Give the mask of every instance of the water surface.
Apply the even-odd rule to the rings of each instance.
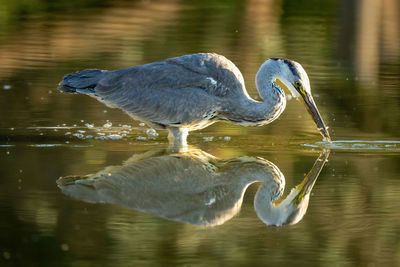
[[[0,2],[0,218],[0,266],[56,266],[209,265],[261,265],[286,266],[291,265],[400,266],[400,137],[400,27],[398,1],[375,1],[372,6],[349,1],[304,1],[300,4],[290,1],[98,1],[78,1],[56,2],[40,0],[18,2],[5,0]],[[55,88],[64,74],[87,68],[116,69],[195,52],[217,52],[231,59],[242,72],[250,95],[257,98],[254,77],[260,65],[269,57],[287,57],[300,62],[309,74],[313,94],[322,116],[330,128],[333,143],[323,142],[304,106],[295,100],[288,101],[287,108],[278,120],[264,127],[248,128],[225,123],[218,123],[190,135],[188,140],[196,153],[189,155],[168,151],[167,132],[153,132],[146,125],[133,121],[123,112],[109,108],[89,97],[59,93]],[[302,215],[282,226],[274,226],[266,222],[254,202],[269,203],[274,196],[277,207],[288,199],[293,188],[304,188],[310,172],[314,178],[311,191],[293,200],[299,206],[303,201]],[[175,170],[175,176],[151,174],[154,179],[166,178],[145,186],[153,180],[134,180],[134,189],[146,188],[135,194],[128,190],[125,197],[120,198],[126,187],[107,179],[108,175],[120,174],[124,167],[141,170],[143,166],[163,166],[160,162]],[[66,193],[58,178],[73,177],[79,180],[100,172],[108,186],[93,191],[93,185],[80,181],[80,186],[89,190],[79,196]],[[156,202],[176,208],[191,204],[185,211],[167,208],[170,213],[161,213],[154,206]],[[323,167],[319,159],[324,151],[331,154]],[[205,224],[190,218],[218,218]],[[195,185],[199,191],[182,191],[185,185]],[[196,179],[200,168],[208,174]],[[267,177],[279,177],[269,184]],[[186,166],[186,173],[179,170],[178,166]],[[138,194],[143,203],[133,201]],[[219,209],[206,210],[214,205]]]

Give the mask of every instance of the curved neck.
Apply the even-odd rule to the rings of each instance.
[[[259,109],[267,115],[265,119],[267,123],[271,122],[277,118],[284,110],[286,106],[286,100],[284,92],[275,82],[277,77],[277,75],[280,71],[278,65],[271,64],[267,61],[262,65],[257,73],[255,81],[257,90],[263,101],[261,105],[259,105]]]
[[[268,61],[262,65],[257,74],[255,80],[257,89],[263,101],[261,102],[255,100],[249,97],[242,97],[238,100],[234,100],[240,102],[230,103],[230,106],[235,107],[225,116],[230,120],[244,126],[258,126],[270,123],[276,119],[284,110],[286,106],[286,99],[283,91],[275,82],[276,77],[280,73],[279,66],[275,66],[271,64],[267,64]]]
[[[279,65],[274,63],[270,61],[266,61],[260,68],[256,75],[255,81],[257,89],[261,97],[265,101],[269,101],[273,103],[279,101],[284,101],[286,105],[285,95],[283,91],[275,82],[278,74],[282,72]]]

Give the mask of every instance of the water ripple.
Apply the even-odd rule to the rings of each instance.
[[[352,140],[337,140],[332,142],[324,141],[318,142],[314,144],[304,144],[301,146],[316,148],[339,150],[353,151],[357,152],[364,151],[380,151],[384,152],[391,151],[389,152],[400,151],[400,141],[374,141]]]

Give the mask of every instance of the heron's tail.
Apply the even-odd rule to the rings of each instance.
[[[88,69],[90,70],[85,70],[65,75],[63,79],[59,84],[58,89],[65,92],[74,93],[94,94],[95,88],[100,80],[102,79],[107,71],[100,70],[96,69]]]

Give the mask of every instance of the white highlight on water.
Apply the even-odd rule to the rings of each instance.
[[[158,136],[159,134],[155,131],[157,130],[152,129],[148,129],[147,128],[146,133],[149,137],[153,137],[154,138]]]
[[[109,128],[112,127],[112,123],[110,122],[108,122],[102,126],[105,128]]]
[[[316,148],[320,148],[336,150],[359,151],[400,151],[400,141],[385,141],[379,140],[375,141],[353,140],[336,140],[334,141],[324,141],[318,142],[314,144],[302,144],[302,146]]]

